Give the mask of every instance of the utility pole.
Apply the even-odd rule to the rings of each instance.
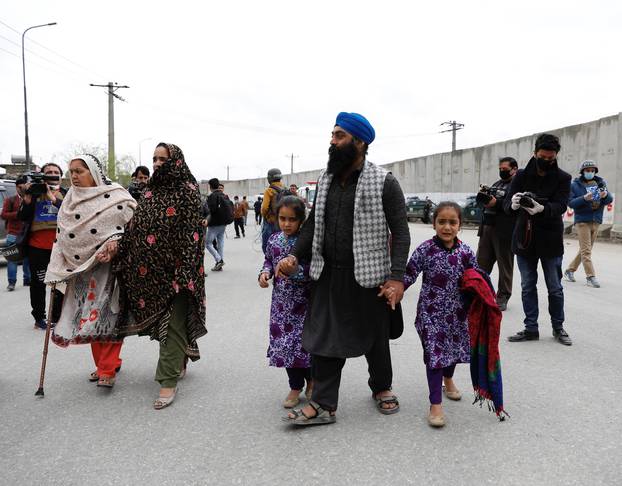
[[[89,85],[93,87],[103,87],[108,88],[108,159],[107,176],[112,180],[116,179],[116,160],[115,153],[114,130],[114,97],[125,102],[126,100],[117,94],[116,91],[123,88],[129,88],[129,86],[123,85],[118,85],[117,83],[109,82],[106,85],[92,84]]]
[[[227,165],[227,181],[231,180],[229,179],[230,175],[230,167],[231,166]]]
[[[447,130],[442,131],[438,133],[443,133],[452,132],[452,152],[456,152],[456,132],[464,128],[464,124],[458,122],[454,120],[451,121],[443,122],[440,126],[446,125],[452,127]]]
[[[294,158],[298,158],[299,157],[298,155],[294,155],[294,153],[290,153],[292,154],[287,154],[284,156],[290,159],[290,174],[293,174],[294,172]]]

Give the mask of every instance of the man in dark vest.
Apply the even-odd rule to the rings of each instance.
[[[402,315],[398,305],[403,295],[403,277],[407,262],[410,240],[404,196],[399,184],[392,174],[366,160],[367,149],[375,137],[374,129],[364,117],[358,114],[341,112],[338,116],[332,134],[327,168],[319,176],[314,206],[291,254],[280,262],[277,272],[283,276],[297,272],[299,260],[311,261],[310,274],[315,284],[308,308],[303,334],[303,347],[312,354],[313,397],[305,408],[291,412],[286,420],[297,425],[334,423],[342,369],[347,358],[365,355],[369,369],[369,385],[379,413],[392,414],[399,410],[398,400],[391,390],[392,376],[389,336],[397,337]]]

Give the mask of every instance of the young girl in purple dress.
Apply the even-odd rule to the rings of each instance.
[[[460,291],[460,282],[465,269],[477,267],[475,256],[470,247],[457,238],[462,222],[461,207],[453,202],[441,202],[436,208],[433,214],[433,226],[437,235],[420,245],[413,253],[408,263],[404,281],[406,289],[415,282],[419,274],[423,272],[423,280],[418,303],[415,325],[423,346],[423,357],[426,368],[429,389],[430,409],[427,422],[434,427],[444,427],[445,421],[442,406],[443,387],[447,398],[454,400],[461,400],[461,394],[452,380],[456,363],[468,363],[470,359],[470,345],[467,318],[467,309]]]
[[[289,378],[290,391],[283,403],[284,408],[294,408],[300,401],[299,396],[306,382],[305,396],[310,397],[312,389],[310,363],[310,355],[302,349],[302,333],[310,291],[309,265],[300,265],[298,273],[287,278],[275,277],[272,296],[269,332],[269,345],[267,353],[270,366],[285,367]],[[267,289],[269,280],[275,276],[275,270],[280,260],[290,254],[297,240],[300,227],[305,218],[305,206],[303,201],[295,196],[285,196],[278,204],[276,209],[277,219],[281,231],[272,235],[268,240],[265,253],[265,261],[259,275],[259,286]]]

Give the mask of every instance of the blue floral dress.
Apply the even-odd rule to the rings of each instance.
[[[436,369],[470,361],[470,347],[467,317],[468,310],[460,291],[460,282],[465,269],[477,267],[475,255],[469,246],[457,239],[452,249],[447,249],[436,236],[421,244],[413,253],[408,263],[404,280],[406,289],[415,282],[419,274],[423,271],[423,281],[418,303],[415,325],[423,346],[424,362],[430,369]]]
[[[268,357],[270,366],[292,368],[310,368],[310,355],[302,349],[302,334],[310,291],[311,281],[309,275],[309,265],[301,265],[297,274],[287,278],[274,278],[270,317]],[[276,267],[279,261],[290,254],[297,240],[297,235],[288,237],[282,232],[277,232],[270,237],[266,246],[265,259],[261,272],[267,272],[274,277]]]

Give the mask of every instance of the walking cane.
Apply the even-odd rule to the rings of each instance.
[[[56,286],[54,282],[51,287],[50,298],[48,309],[46,328],[45,339],[44,343],[41,367],[39,387],[34,396],[44,397],[44,387],[43,389],[44,382],[46,365],[51,327],[52,312]]]

